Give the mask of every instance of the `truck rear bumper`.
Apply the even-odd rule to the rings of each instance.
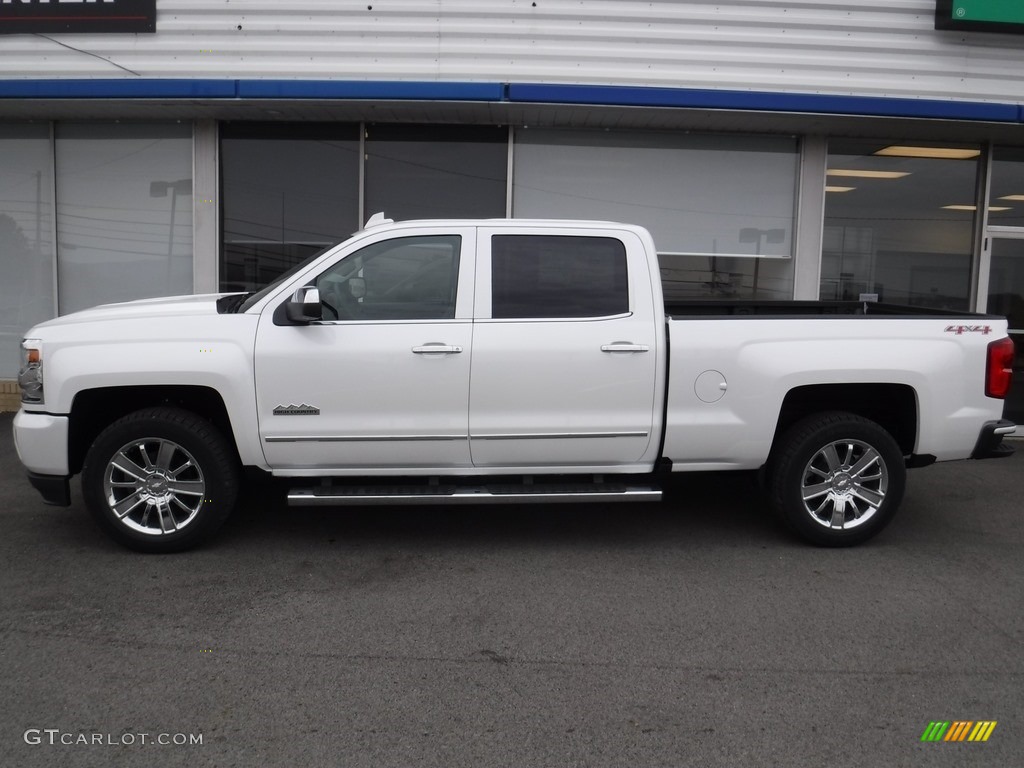
[[[1007,420],[986,422],[982,429],[971,457],[973,459],[1002,458],[1013,454],[1014,449],[1003,442],[1004,436],[1015,431],[1017,425]]]

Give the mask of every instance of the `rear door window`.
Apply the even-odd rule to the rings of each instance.
[[[625,246],[619,239],[606,237],[554,235],[493,235],[491,244],[492,276],[492,317],[502,319],[525,318],[588,318],[621,315],[629,312],[629,297]]]

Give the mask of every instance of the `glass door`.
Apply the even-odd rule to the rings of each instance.
[[[1010,335],[1016,346],[1016,354],[1013,367],[1014,375],[1012,388],[1005,405],[1004,415],[1018,424],[1024,424],[1024,237],[995,237],[991,240],[991,255],[988,288],[987,311],[992,314],[1004,315],[1009,319]]]

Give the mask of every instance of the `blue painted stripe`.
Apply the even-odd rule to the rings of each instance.
[[[868,116],[903,117],[1005,122],[1020,122],[1024,114],[1021,105],[917,99],[696,89],[613,86],[530,84],[509,84],[509,101],[520,103],[637,106],[814,113]]]
[[[0,80],[0,99],[169,99],[256,100],[261,99],[454,101],[561,104],[587,106],[633,106],[782,112],[1024,123],[1024,105],[919,99],[679,88],[482,82],[299,80],[125,79],[34,79]]]
[[[503,101],[505,94],[504,83],[490,83],[387,81],[233,80],[185,79],[127,79],[5,80],[0,80],[0,98],[98,99],[173,98],[196,99],[202,98],[223,99],[309,99],[313,100],[342,99],[450,101]]]
[[[449,101],[503,101],[506,87],[500,83],[430,82],[405,81],[264,80],[243,80],[238,82],[238,97],[243,98],[400,100]]]
[[[126,79],[0,80],[0,98],[89,99],[180,98],[235,98],[237,89],[237,80],[185,79]]]

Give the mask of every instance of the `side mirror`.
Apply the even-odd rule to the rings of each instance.
[[[291,323],[303,324],[322,319],[322,309],[319,291],[316,287],[305,286],[296,290],[291,299],[285,306],[285,315]]]

